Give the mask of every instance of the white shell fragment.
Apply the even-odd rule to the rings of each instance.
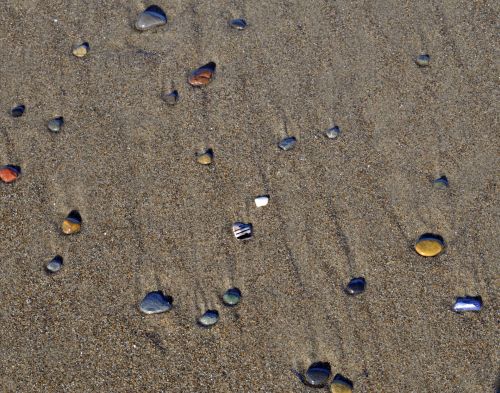
[[[267,205],[269,201],[269,196],[267,195],[263,195],[255,198],[255,203],[256,207],[262,207]]]
[[[232,227],[233,232],[235,237],[240,240],[247,240],[251,238],[253,234],[252,232],[253,232],[252,224],[248,223],[250,224],[239,222],[235,222]]]

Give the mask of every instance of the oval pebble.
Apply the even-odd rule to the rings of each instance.
[[[50,120],[47,125],[49,130],[56,133],[60,131],[64,123],[64,118],[62,117],[57,117],[55,118]]]
[[[199,325],[206,327],[208,327],[212,326],[218,322],[219,318],[219,312],[216,310],[207,310],[198,320]]]
[[[269,196],[267,195],[263,195],[256,197],[255,200],[254,199],[256,207],[262,207],[267,205],[269,201]]]
[[[425,67],[429,66],[430,62],[430,56],[427,54],[420,54],[416,59],[415,61],[418,66],[421,67]]]
[[[331,385],[330,386],[330,392],[333,393],[352,393],[353,389],[353,383],[348,379],[339,374],[337,374],[334,378]]]
[[[287,137],[281,140],[278,145],[282,150],[286,151],[291,149],[295,146],[296,142],[297,141],[295,137],[291,136],[292,137]]]
[[[247,240],[252,238],[253,234],[253,227],[251,223],[249,223],[235,222],[232,227],[233,233],[236,238],[240,240]]]
[[[90,46],[88,42],[84,42],[80,44],[73,47],[72,54],[76,57],[82,57],[86,56],[90,49]]]
[[[232,28],[239,30],[243,30],[247,27],[247,23],[245,19],[240,18],[230,19],[229,23]]]
[[[139,306],[141,312],[145,314],[156,314],[165,312],[171,310],[173,301],[173,297],[164,295],[162,291],[153,291],[146,294]]]
[[[62,224],[62,232],[67,235],[74,234],[79,232],[81,228],[82,220],[80,213],[76,210],[72,210],[65,219]]]
[[[426,234],[421,235],[417,241],[415,245],[415,250],[419,255],[427,257],[433,257],[438,255],[444,250],[445,244],[443,238],[439,235],[428,233],[424,233]]]
[[[477,312],[481,310],[483,304],[481,296],[471,297],[473,296],[467,296],[463,297],[457,297],[453,309],[456,312],[464,312],[473,311]]]
[[[21,117],[24,113],[25,109],[25,105],[21,104],[20,104],[12,108],[10,112],[12,117],[16,117],[14,118]]]
[[[212,163],[214,155],[213,150],[210,148],[202,152],[197,154],[197,162],[200,164],[204,165],[208,165]]]
[[[355,278],[351,279],[346,288],[346,292],[351,295],[356,295],[361,293],[364,292],[366,286],[366,282],[364,278],[362,277],[357,277],[359,278]]]
[[[433,183],[433,187],[436,189],[440,190],[445,189],[447,188],[449,184],[448,180],[446,176],[442,176],[439,178],[434,180]]]
[[[190,76],[188,78],[188,83],[193,86],[200,87],[208,84],[212,79],[215,73],[216,67],[215,62],[210,62],[198,68],[191,72]]]
[[[333,139],[337,138],[340,134],[340,128],[337,126],[333,126],[326,131],[326,135],[329,139]]]
[[[60,255],[56,255],[47,265],[46,268],[49,273],[55,273],[59,271],[62,267],[63,263],[63,259]]]
[[[177,90],[174,90],[168,93],[164,93],[161,95],[161,99],[166,103],[169,105],[175,105],[179,100],[179,94]]]
[[[167,24],[167,17],[164,11],[160,7],[155,5],[151,5],[144,10],[138,17],[135,24],[136,29],[140,31],[144,31],[152,29],[159,26]]]
[[[331,365],[327,362],[316,362],[311,364],[306,372],[304,376],[305,383],[310,386],[315,387],[322,387],[326,385],[331,375]]]
[[[241,291],[237,288],[234,287],[229,289],[223,294],[223,302],[228,306],[234,306],[238,304],[240,302],[241,298]]]
[[[18,178],[21,173],[21,169],[19,166],[13,165],[6,165],[0,167],[0,180],[1,180],[5,183],[10,183],[14,182]]]

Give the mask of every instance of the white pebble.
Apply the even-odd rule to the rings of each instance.
[[[255,203],[257,207],[262,207],[267,205],[269,201],[269,196],[265,195],[261,196],[259,196],[255,198]]]

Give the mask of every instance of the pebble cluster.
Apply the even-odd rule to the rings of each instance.
[[[313,362],[301,377],[304,384],[313,387],[320,387],[329,386],[331,393],[347,393],[353,391],[353,383],[348,379],[338,374],[331,380],[331,365],[327,362]],[[159,290],[146,293],[139,305],[139,310],[145,314],[161,314],[173,309],[173,298]],[[142,32],[158,28],[167,24],[167,15],[159,6],[151,5],[138,15],[135,24],[135,28]],[[445,241],[440,235],[431,233],[424,233],[416,241],[414,246],[415,252],[424,257],[436,257],[445,251]],[[207,86],[215,77],[216,67],[215,62],[209,62],[190,72],[186,83],[197,88]],[[457,297],[452,308],[454,312],[480,311],[484,305],[480,296]],[[72,235],[81,231],[82,218],[78,210],[71,210],[61,225],[61,232],[66,235]],[[0,180],[4,183],[14,183],[21,174],[21,168],[13,164],[7,164],[0,167]],[[236,240],[250,240],[253,236],[253,227],[251,223],[235,222],[231,227]],[[366,288],[366,281],[364,277],[355,277],[350,280],[344,289],[345,293],[352,296],[362,294]],[[221,296],[222,303],[229,307],[234,307],[240,303],[242,296],[241,291],[234,287],[226,290]],[[219,310],[208,309],[196,320],[199,325],[205,327],[216,325],[220,318]],[[214,152],[210,147],[196,153],[196,162],[202,165],[210,165],[214,159]],[[59,272],[63,265],[63,256],[57,255],[46,264],[46,271],[51,274]],[[73,46],[72,53],[75,57],[81,58],[87,55],[91,49],[88,41]],[[278,142],[278,147],[284,151],[292,150],[298,142],[295,136],[287,136]],[[47,128],[54,133],[60,133],[64,124],[64,119],[61,115],[48,121]],[[181,97],[176,89],[167,93],[163,93],[159,96],[168,105],[176,105]],[[237,30],[243,30],[247,28],[246,20],[239,18],[229,20],[229,26]],[[443,175],[433,181],[433,187],[437,189],[446,189],[449,185],[447,177]],[[340,126],[335,125],[325,131],[326,138],[335,139],[341,136]],[[11,117],[17,118],[24,115],[26,108],[24,104],[18,104],[10,110]],[[428,67],[430,63],[430,55],[422,54],[415,59],[415,63],[420,67]],[[256,208],[268,205],[270,199],[269,195],[261,195],[254,198]]]

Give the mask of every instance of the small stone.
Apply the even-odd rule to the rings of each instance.
[[[197,162],[200,164],[204,165],[208,165],[212,163],[214,155],[213,152],[213,150],[209,148],[210,149],[206,149],[204,152],[200,153],[197,154]]]
[[[223,295],[223,302],[228,306],[234,306],[238,304],[240,302],[241,298],[241,291],[237,288],[229,288]]]
[[[253,234],[253,227],[251,223],[249,223],[235,222],[232,227],[233,232],[235,237],[240,240],[247,240],[252,238]]]
[[[286,151],[291,149],[295,146],[296,142],[296,138],[292,136],[291,137],[287,137],[281,140],[278,145],[282,150]]]
[[[420,236],[415,245],[415,249],[418,254],[422,256],[428,257],[432,257],[436,256],[441,253],[444,249],[445,245],[443,238],[441,236],[429,233],[427,233]]]
[[[63,117],[56,117],[48,122],[48,129],[51,131],[56,133],[60,131],[64,123],[64,121]]]
[[[55,273],[59,271],[62,267],[63,263],[63,259],[60,255],[56,255],[47,265],[46,268],[49,273]]]
[[[449,184],[448,180],[446,176],[441,176],[441,177],[433,181],[433,187],[436,189],[440,190],[445,189],[447,188]]]
[[[364,278],[362,277],[357,277],[359,278],[355,278],[351,279],[346,288],[346,292],[351,295],[356,295],[361,293],[364,292],[366,286],[366,282]]]
[[[155,314],[162,313],[168,311],[172,309],[173,297],[164,295],[162,291],[154,291],[148,293],[141,302],[139,307],[141,312],[145,314]]]
[[[142,31],[148,30],[154,28],[158,26],[165,25],[167,22],[167,17],[164,11],[160,7],[155,5],[151,5],[144,10],[138,17],[136,21],[135,26],[137,30]]]
[[[429,66],[430,62],[430,56],[427,54],[422,54],[418,56],[415,61],[416,63],[419,67],[425,67]]]
[[[262,207],[267,205],[269,201],[269,196],[267,195],[263,195],[255,198],[255,203],[256,207]]]
[[[206,64],[191,72],[191,73],[188,79],[188,83],[193,86],[198,87],[206,85],[210,82],[213,77],[215,73],[216,65],[213,61]]]
[[[17,117],[21,117],[24,113],[25,109],[25,105],[21,104],[20,104],[11,109],[10,114],[11,112],[11,116],[17,118]]]
[[[73,48],[72,52],[74,56],[79,57],[83,57],[87,54],[90,49],[88,42],[83,42],[83,43],[78,45],[74,47]]]
[[[326,135],[329,139],[333,139],[337,138],[340,134],[340,128],[337,126],[333,126],[326,131]]]
[[[207,310],[198,320],[198,322],[201,326],[208,327],[212,326],[218,322],[219,318],[219,312],[216,310]]]
[[[470,296],[463,297],[457,297],[457,298],[453,307],[453,311],[458,312],[463,312],[472,311],[479,312],[482,308],[483,303],[481,296],[472,297]]]
[[[63,233],[68,235],[78,233],[81,229],[82,220],[81,216],[79,212],[75,210],[72,210],[65,219],[62,224],[62,231]]]
[[[0,180],[1,180],[5,183],[11,183],[15,181],[19,176],[21,173],[21,169],[19,166],[13,165],[6,165],[0,167]]]
[[[172,92],[166,93],[161,94],[161,99],[166,103],[169,105],[175,105],[179,100],[179,94],[177,90],[173,90]]]
[[[339,374],[337,374],[334,378],[331,385],[330,386],[330,392],[333,393],[352,393],[353,389],[353,383],[348,379]]]
[[[245,19],[239,18],[234,18],[236,19],[231,19],[229,23],[232,28],[239,30],[243,30],[247,27],[247,23]]]
[[[327,362],[316,362],[311,364],[304,376],[305,383],[310,386],[315,387],[323,387],[327,384],[329,379],[331,375],[331,365]]]

